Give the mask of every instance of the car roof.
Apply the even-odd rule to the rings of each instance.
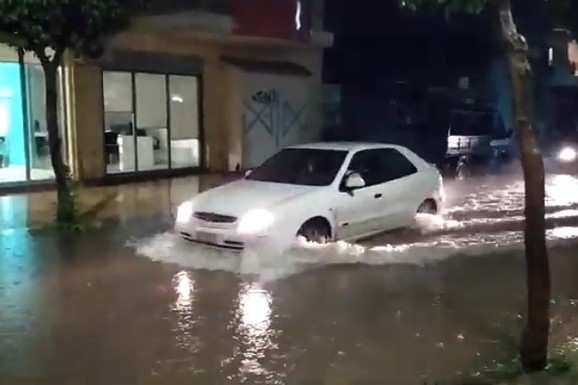
[[[405,147],[393,144],[373,142],[317,142],[315,143],[310,143],[290,146],[286,148],[320,149],[331,150],[356,151],[371,149],[393,148],[394,149],[403,150],[407,149]]]

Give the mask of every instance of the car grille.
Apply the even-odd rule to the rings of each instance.
[[[237,221],[237,218],[232,216],[220,215],[220,214],[205,212],[195,212],[193,215],[194,218],[204,221],[214,223],[233,223]]]

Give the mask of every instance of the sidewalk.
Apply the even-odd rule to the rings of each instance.
[[[169,213],[176,205],[202,191],[219,185],[236,177],[215,174],[211,175],[196,176],[113,186],[84,188],[78,191],[78,199],[80,208],[83,212],[90,211],[94,213],[99,220],[115,218],[124,220],[136,217],[149,217],[159,213]],[[52,223],[54,217],[56,200],[56,192],[47,192],[20,194],[0,197],[0,232],[12,229],[37,228]]]

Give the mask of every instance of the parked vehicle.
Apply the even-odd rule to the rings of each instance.
[[[450,112],[445,169],[457,177],[464,177],[467,168],[469,176],[474,169],[478,170],[487,168],[493,161],[502,162],[510,158],[512,143],[512,132],[506,130],[501,119],[498,114],[488,109],[455,109]]]
[[[181,204],[177,211],[175,229],[185,240],[224,249],[241,250],[247,248],[274,247],[284,249],[300,236],[311,242],[325,242],[333,240],[355,241],[386,231],[413,225],[416,212],[436,213],[441,209],[443,197],[441,176],[436,168],[405,147],[387,144],[335,142],[302,145],[285,148],[246,175],[243,179],[206,191]]]

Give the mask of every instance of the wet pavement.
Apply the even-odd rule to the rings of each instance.
[[[451,381],[476,371],[515,349],[524,310],[524,264],[521,247],[523,187],[518,177],[499,176],[446,185],[448,203],[443,217],[420,217],[417,228],[381,236],[359,245],[334,244],[323,247],[298,246],[283,253],[267,255],[235,254],[207,250],[187,244],[170,233],[170,210],[189,195],[220,182],[194,178],[86,191],[83,199],[87,207],[114,195],[98,214],[104,219],[119,219],[99,231],[78,236],[35,235],[24,228],[45,221],[50,212],[47,196],[0,197],[4,222],[0,244],[0,384],[28,383],[33,384],[282,384],[345,384],[353,381],[380,384],[417,384]],[[554,280],[553,316],[553,346],[578,336],[578,281],[574,278],[578,267],[578,178],[558,175],[548,177],[548,232]]]
[[[191,195],[239,177],[233,174],[224,176],[215,174],[198,177],[191,177],[112,186],[87,188],[77,191],[78,203],[82,211],[95,212],[99,218],[104,220],[113,219],[124,222],[137,217],[148,218],[158,215],[164,215],[170,212],[175,203],[185,199]],[[43,192],[8,196],[0,196],[0,231],[25,228],[37,228],[52,223],[56,201],[56,192]]]

